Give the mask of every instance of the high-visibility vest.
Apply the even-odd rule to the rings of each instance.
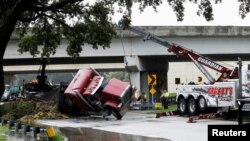
[[[168,98],[169,97],[169,93],[167,92],[166,92],[162,94],[162,97]]]

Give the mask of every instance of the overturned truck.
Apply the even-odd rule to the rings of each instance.
[[[119,80],[114,78],[108,81],[96,71],[92,68],[88,69],[82,69],[77,72],[73,79],[64,92],[64,96],[71,100],[72,104],[81,110],[91,115],[100,115],[104,117],[112,115],[116,117],[117,119],[121,119],[128,109],[131,101],[132,101],[133,94],[136,89],[128,83]]]

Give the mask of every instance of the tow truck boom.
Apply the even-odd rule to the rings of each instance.
[[[210,83],[211,84],[215,82],[220,82],[224,80],[224,79],[228,79],[237,78],[238,76],[238,68],[230,69],[215,62],[206,57],[203,56],[189,49],[174,43],[169,42],[151,33],[147,32],[135,27],[129,26],[128,29],[129,30],[133,32],[142,36],[144,36],[143,40],[145,41],[147,40],[151,40],[167,48],[168,51],[173,53],[177,55],[178,56],[185,57],[189,57],[197,67],[204,75],[209,81]],[[216,71],[221,73],[221,76],[216,80],[212,77],[210,73],[203,67],[206,66]]]

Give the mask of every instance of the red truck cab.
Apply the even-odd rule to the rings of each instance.
[[[91,115],[101,115],[104,117],[108,116],[112,114],[118,119],[121,119],[126,112],[132,99],[133,92],[132,87],[129,83],[120,81],[120,80],[114,78],[108,81],[102,76],[98,74],[95,70],[91,69],[83,69],[78,71],[71,82],[66,89],[64,94],[67,98],[71,100],[73,104],[83,111],[88,113]]]

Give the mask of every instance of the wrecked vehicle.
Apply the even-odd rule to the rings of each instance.
[[[5,102],[10,100],[11,94],[10,89],[10,85],[5,85],[5,88],[4,93],[1,98],[1,101],[5,101]]]
[[[119,80],[114,78],[108,81],[95,70],[92,68],[90,69],[82,69],[77,72],[73,79],[64,92],[64,96],[70,100],[71,100],[72,104],[76,106],[81,110],[88,113],[90,115],[100,115],[104,117],[112,115],[118,119],[122,119],[122,118],[128,109],[131,102],[134,96],[133,95],[136,90],[131,84]]]

